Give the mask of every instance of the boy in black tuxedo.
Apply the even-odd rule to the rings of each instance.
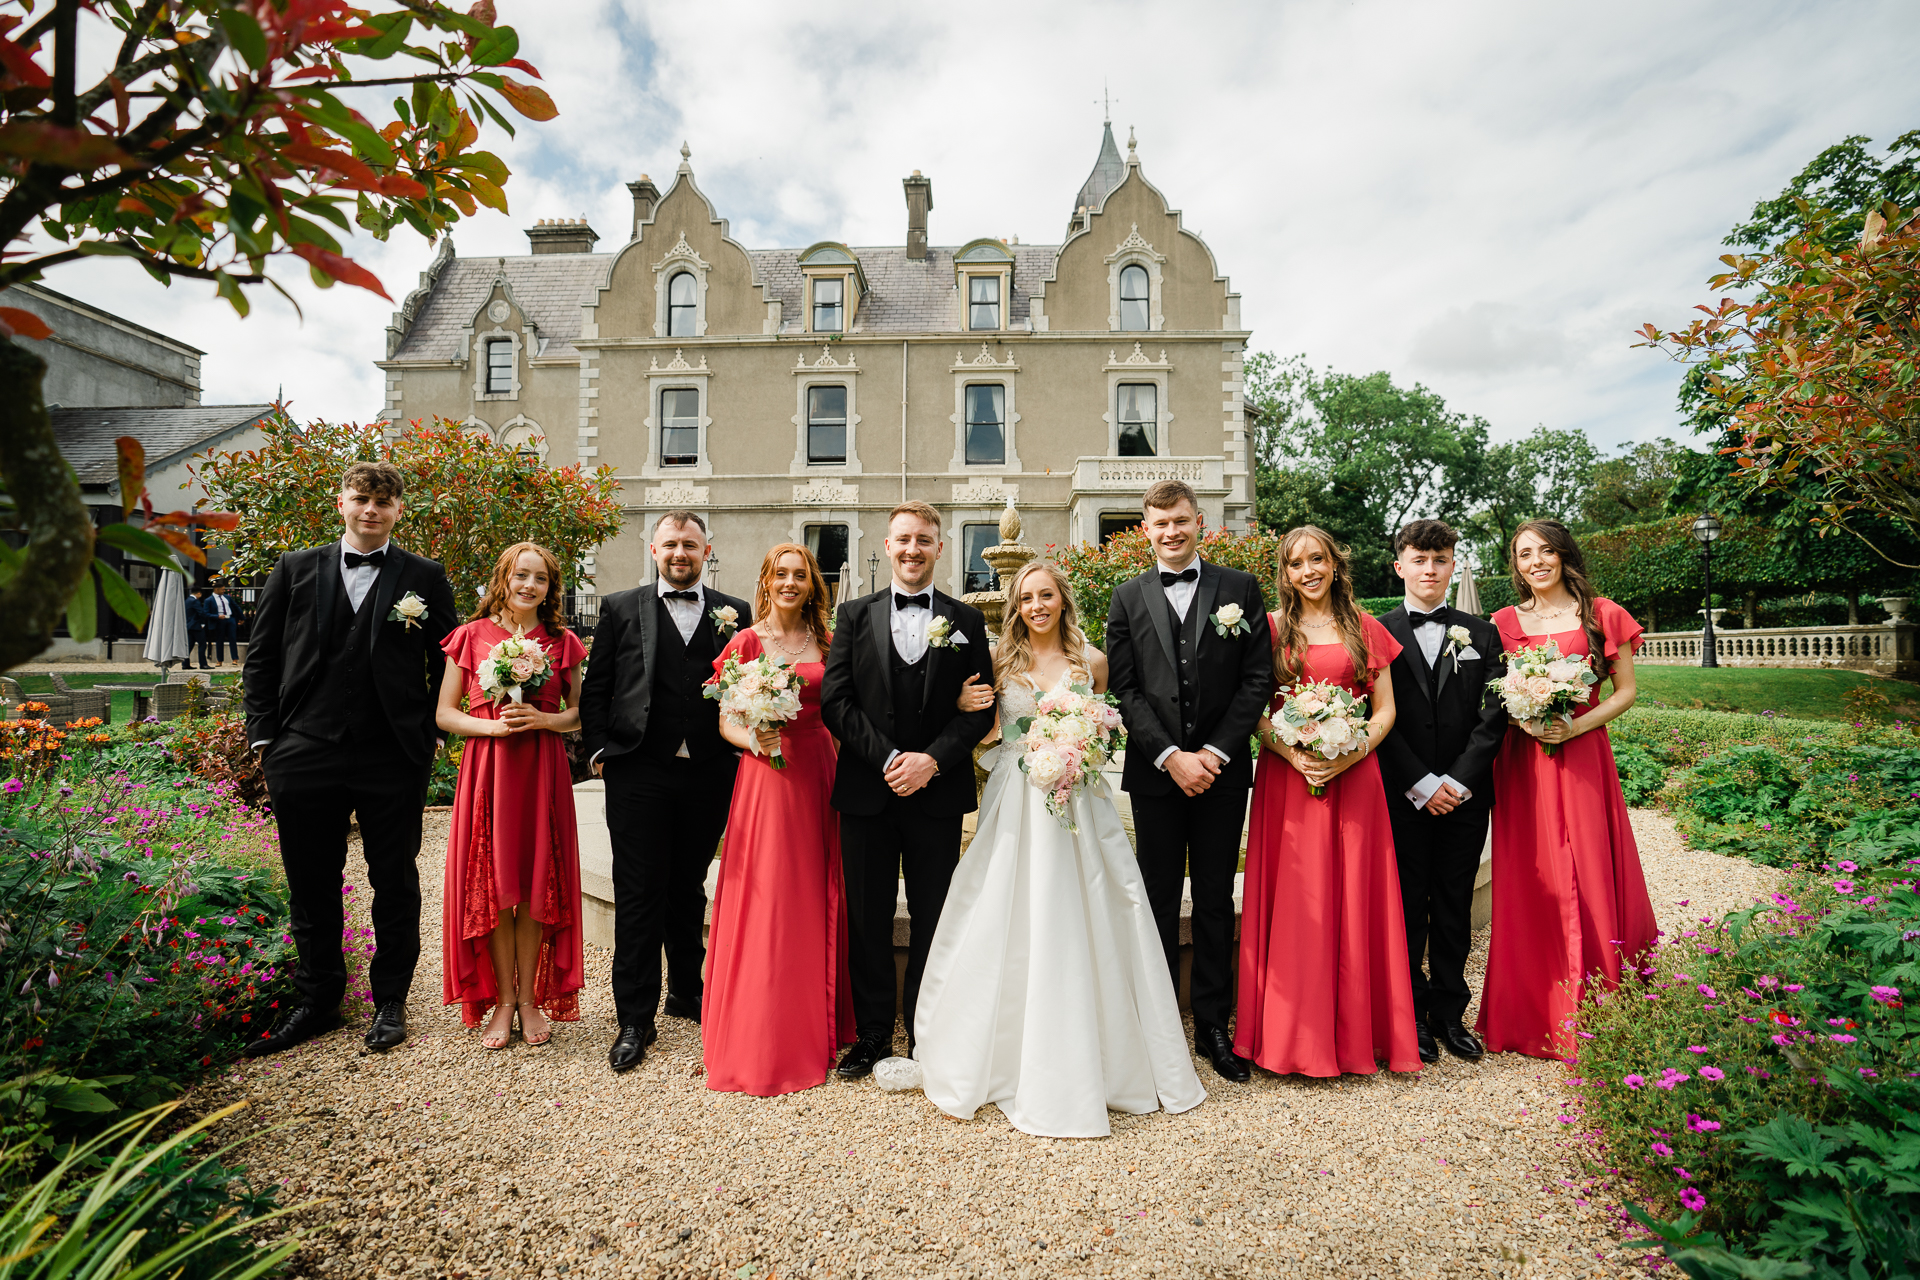
[[[1395,570],[1405,585],[1405,603],[1380,619],[1403,648],[1391,667],[1398,721],[1379,749],[1399,869],[1421,1058],[1428,1063],[1438,1059],[1438,1041],[1463,1059],[1478,1060],[1484,1048],[1461,1021],[1472,996],[1463,972],[1470,947],[1472,895],[1493,801],[1491,769],[1507,724],[1504,709],[1488,684],[1501,670],[1501,641],[1497,628],[1485,619],[1451,610],[1444,601],[1453,573],[1457,532],[1439,520],[1415,520],[1404,527],[1395,538]],[[1421,971],[1424,954],[1431,976]]]
[[[276,1053],[337,1027],[348,975],[341,947],[344,918],[342,887],[350,817],[358,816],[370,883],[376,950],[368,975],[376,1011],[364,1043],[369,1051],[385,1051],[406,1039],[405,1003],[420,949],[417,865],[425,795],[438,732],[434,714],[446,663],[441,644],[457,623],[453,594],[441,564],[393,546],[388,538],[403,509],[404,478],[390,463],[358,462],[347,468],[336,503],[345,527],[342,540],[282,555],[260,596],[244,670],[246,726],[250,743],[261,756],[288,882],[291,928],[299,959],[293,982],[300,997],[269,1032],[246,1046],[247,1057]]]

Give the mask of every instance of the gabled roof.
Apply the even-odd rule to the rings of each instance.
[[[464,334],[493,288],[496,276],[504,272],[515,300],[537,327],[542,348],[532,353],[535,358],[578,358],[571,342],[581,334],[583,296],[604,274],[612,254],[554,254],[511,257],[450,258],[442,267],[391,359],[398,360],[451,360],[465,357]]]
[[[955,291],[954,257],[963,246],[930,246],[924,259],[910,259],[904,246],[852,247],[864,271],[869,289],[857,315],[857,332],[958,332],[962,329]],[[803,331],[803,292],[798,250],[749,250],[755,274],[782,303],[782,333]],[[1030,316],[1030,292],[1051,271],[1058,246],[1048,245],[1001,246],[1015,261],[1008,319],[1009,327],[1017,327]]]
[[[154,407],[145,406],[58,408],[50,410],[57,445],[82,485],[108,485],[117,479],[118,470],[115,437],[131,436],[139,440],[144,450],[147,469],[152,472],[214,446],[273,414],[272,404]]]

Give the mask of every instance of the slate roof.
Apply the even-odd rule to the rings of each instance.
[[[535,357],[571,359],[578,356],[571,343],[579,336],[582,322],[581,298],[602,277],[612,254],[544,254],[502,258],[495,257],[453,258],[446,263],[392,359],[399,360],[449,360],[465,357],[461,336],[492,289],[497,274],[503,269],[514,298],[536,325],[543,345]]]
[[[924,260],[908,259],[905,246],[852,247],[870,286],[855,315],[856,332],[961,332],[960,313],[955,294],[954,254],[963,246],[930,247]],[[782,302],[782,333],[803,332],[804,298],[798,259],[802,249],[748,251],[756,274]],[[1029,316],[1031,292],[1051,271],[1059,246],[1041,245],[1008,245],[1015,261],[1009,325],[1018,329]]]
[[[1094,167],[1076,198],[1074,216],[1082,208],[1099,209],[1108,194],[1122,183],[1126,175],[1126,167],[1119,154],[1110,123],[1105,124],[1101,148]]]
[[[83,485],[107,485],[117,478],[116,436],[133,436],[141,442],[149,471],[183,456],[192,455],[249,426],[274,412],[271,404],[168,407],[94,407],[56,408],[50,411],[57,445]]]

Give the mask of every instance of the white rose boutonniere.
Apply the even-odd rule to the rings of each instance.
[[[954,630],[952,620],[944,616],[937,616],[930,625],[928,632],[928,644],[930,648],[955,648],[969,645],[970,641],[965,634]]]
[[[725,637],[737,630],[739,619],[738,611],[733,606],[719,606],[709,611],[709,618],[717,633]]]
[[[1466,627],[1456,624],[1448,628],[1447,635],[1450,647],[1449,651],[1457,662],[1469,659],[1476,659],[1480,656],[1471,644],[1471,635]]]
[[[1250,633],[1251,628],[1245,619],[1242,607],[1239,603],[1228,603],[1215,612],[1209,620],[1213,625],[1218,635],[1224,638],[1234,635]]]
[[[403,622],[408,629],[420,627],[422,621],[428,617],[429,611],[427,604],[414,592],[409,591],[396,602],[386,620]]]

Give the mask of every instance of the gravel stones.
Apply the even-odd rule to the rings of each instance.
[[[1562,1132],[1563,1067],[1510,1054],[1473,1066],[1447,1056],[1423,1073],[1312,1081],[1257,1072],[1251,1085],[1230,1086],[1197,1060],[1210,1100],[1184,1116],[1114,1116],[1111,1139],[1050,1141],[1018,1133],[990,1106],[970,1124],[945,1117],[920,1094],[839,1081],[775,1100],[707,1092],[695,1025],[662,1016],[659,1041],[640,1068],[616,1077],[604,1061],[613,1033],[607,953],[589,946],[580,1022],[557,1024],[551,1045],[488,1053],[439,998],[440,868],[447,818],[429,813],[421,861],[425,946],[410,1008],[412,1039],[384,1057],[357,1054],[368,1007],[344,1030],[280,1056],[242,1064],[200,1089],[197,1104],[254,1103],[241,1120],[271,1127],[241,1153],[256,1178],[283,1184],[283,1201],[324,1200],[298,1219],[319,1229],[291,1266],[298,1276],[596,1277],[1239,1276],[1618,1276],[1644,1273],[1612,1232],[1611,1204],[1582,1201],[1575,1151]],[[1632,814],[1661,923],[1744,905],[1774,882],[1764,868],[1687,850],[1662,814]],[[1482,931],[1469,970],[1476,987],[1486,958]],[[356,854],[348,881],[365,883]]]

